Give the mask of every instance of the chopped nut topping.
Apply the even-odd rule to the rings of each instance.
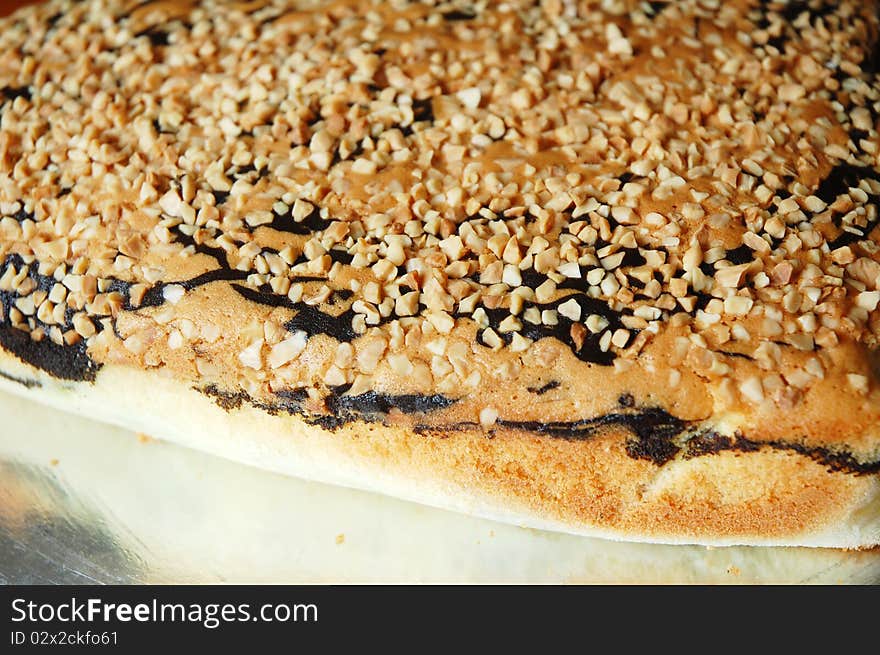
[[[0,326],[98,354],[123,345],[128,357],[221,378],[229,367],[253,389],[381,384],[389,372],[417,388],[463,389],[495,379],[513,379],[551,341],[576,361],[613,366],[623,378],[652,367],[651,341],[686,334],[669,382],[675,388],[692,372],[709,379],[719,396],[793,406],[838,365],[820,352],[841,345],[880,346],[880,247],[877,242],[880,146],[876,123],[880,86],[870,63],[879,21],[872,9],[849,0],[791,19],[772,4],[686,3],[659,11],[642,3],[605,2],[586,11],[575,3],[477,3],[467,20],[446,20],[432,3],[342,3],[266,4],[219,14],[198,0],[172,8],[151,2],[135,11],[114,0],[98,13],[51,0],[0,22]],[[843,371],[859,394],[872,391],[862,371]],[[45,27],[60,10],[80,23]],[[254,325],[234,327],[246,306]],[[88,52],[86,58],[55,56],[60,52]]]

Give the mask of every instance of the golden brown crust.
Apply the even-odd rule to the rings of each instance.
[[[120,366],[176,380],[234,411],[250,406],[279,422],[342,435],[371,434],[365,458],[414,456],[404,467],[525,508],[524,512],[644,538],[728,539],[814,532],[855,508],[880,472],[880,390],[876,349],[880,325],[880,249],[878,231],[880,86],[875,69],[879,22],[872,3],[644,3],[527,2],[459,4],[273,1],[229,4],[58,0],[0,19],[0,349],[59,378],[99,387],[102,370]]]

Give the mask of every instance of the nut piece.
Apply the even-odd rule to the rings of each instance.
[[[764,401],[764,395],[763,386],[760,378],[756,376],[752,376],[747,378],[740,383],[739,387],[740,391],[744,397],[753,403],[758,404]]]
[[[721,286],[729,288],[737,288],[742,285],[745,275],[751,264],[743,264],[719,269],[715,274],[715,282]]]
[[[307,334],[303,331],[297,331],[292,335],[273,346],[268,356],[267,362],[272,369],[276,369],[281,367],[298,357],[306,347],[307,341]]]
[[[872,291],[868,292],[861,292],[856,297],[856,305],[868,311],[873,311],[877,309],[878,303],[880,303],[880,291]]]
[[[559,314],[571,320],[576,322],[581,319],[582,311],[580,304],[573,298],[571,298],[558,306],[557,310]]]
[[[869,380],[867,376],[856,374],[847,374],[847,380],[850,386],[857,392],[862,395],[867,395],[869,388]]]
[[[486,407],[481,410],[479,416],[479,422],[485,427],[493,426],[497,421],[500,413],[495,409],[491,407]]]
[[[749,313],[754,303],[754,301],[750,298],[739,296],[730,296],[724,300],[724,310],[726,314],[740,316],[744,316]]]
[[[238,360],[246,367],[258,370],[262,369],[262,361],[261,352],[264,341],[265,340],[259,338],[238,354]]]

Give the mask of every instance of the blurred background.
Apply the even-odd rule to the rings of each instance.
[[[0,16],[7,15],[19,7],[29,4],[33,4],[36,0],[0,0]]]

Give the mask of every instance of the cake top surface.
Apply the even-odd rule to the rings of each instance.
[[[105,363],[141,366],[182,378],[227,400],[241,393],[258,403],[297,402],[316,414],[372,400],[379,409],[430,425],[433,416],[494,426],[498,421],[576,421],[630,405],[657,407],[684,421],[711,421],[722,432],[759,430],[768,441],[798,432],[810,444],[846,443],[863,456],[880,451],[876,348],[880,334],[880,253],[877,202],[880,191],[878,18],[873,3],[857,2],[401,2],[146,2],[53,0],[0,20],[0,334],[3,346],[62,377],[87,378]]]

